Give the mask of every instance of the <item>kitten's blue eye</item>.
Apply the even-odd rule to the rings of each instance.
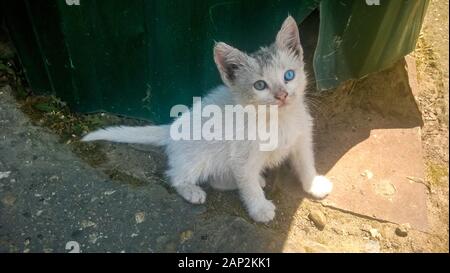
[[[294,79],[295,77],[295,72],[293,70],[289,70],[285,72],[284,76],[284,80],[287,82],[288,82]]]
[[[255,89],[261,91],[267,88],[267,86],[266,82],[262,80],[259,80],[255,82],[253,86],[254,86]]]

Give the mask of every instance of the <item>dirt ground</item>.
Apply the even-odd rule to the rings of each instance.
[[[380,221],[324,206],[320,203],[303,198],[300,204],[281,196],[276,187],[269,186],[269,197],[274,199],[281,211],[274,222],[263,228],[283,235],[285,243],[280,251],[289,252],[449,252],[449,227],[448,210],[449,206],[448,159],[448,10],[449,0],[432,0],[430,5],[416,51],[411,54],[416,61],[419,91],[417,99],[422,115],[422,139],[426,168],[426,184],[428,188],[428,213],[430,228],[428,232],[423,232],[409,228],[402,234],[398,225]],[[129,124],[139,124],[139,121],[127,120],[107,115],[77,115],[70,113],[63,103],[54,98],[48,97],[25,96],[26,91],[16,86],[22,110],[38,125],[49,128],[60,137],[61,142],[70,146],[73,152],[94,167],[102,171],[113,180],[124,181],[133,186],[139,187],[145,184],[144,180],[148,178],[148,174],[137,171],[132,175],[125,170],[134,166],[117,166],[124,154],[128,155],[125,147],[103,144],[82,144],[78,142],[79,136],[88,131],[105,124],[117,124],[125,122]],[[237,215],[248,220],[237,196],[218,192],[209,192],[206,215]],[[156,167],[150,170],[152,179],[157,179],[163,166],[154,160]],[[11,80],[4,76],[0,76],[0,84]],[[323,226],[310,218],[323,218]],[[160,151],[151,151],[152,155],[157,155]],[[310,214],[320,215],[315,217]]]
[[[448,131],[448,123],[449,119],[448,110],[448,67],[449,61],[448,56],[449,52],[448,48],[449,40],[448,34],[449,6],[449,0],[432,0],[429,7],[417,48],[412,55],[416,58],[418,81],[420,93],[418,97],[419,104],[423,117],[424,125],[422,129],[422,141],[425,155],[427,182],[430,187],[430,193],[428,197],[429,220],[431,224],[430,234],[424,243],[433,242],[437,243],[429,250],[449,252],[448,240],[449,230],[449,207],[448,150],[449,146]]]

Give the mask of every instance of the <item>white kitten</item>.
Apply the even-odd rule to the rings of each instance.
[[[274,44],[249,55],[224,43],[216,43],[214,50],[214,58],[225,86],[218,87],[203,99],[202,107],[210,104],[217,105],[223,109],[225,105],[278,105],[278,147],[274,151],[264,152],[259,149],[259,141],[250,140],[232,141],[218,140],[206,141],[172,140],[170,136],[170,126],[114,127],[96,131],[85,136],[82,141],[105,140],[117,142],[151,144],[165,146],[168,157],[169,168],[167,174],[178,193],[190,202],[198,204],[205,202],[206,194],[199,184],[208,182],[214,188],[223,190],[238,189],[250,215],[256,222],[269,222],[275,217],[275,207],[271,201],[267,200],[262,189],[265,184],[262,174],[264,170],[279,166],[283,161],[288,160],[298,176],[306,192],[317,198],[323,198],[332,191],[332,184],[327,178],[317,175],[314,162],[312,132],[313,122],[304,101],[304,93],[307,79],[304,69],[303,54],[297,25],[293,17],[288,17],[283,24]],[[192,115],[191,111],[186,111],[180,118]]]

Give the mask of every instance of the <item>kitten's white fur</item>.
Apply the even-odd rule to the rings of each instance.
[[[131,127],[116,127],[99,130],[85,136],[82,141],[105,140],[117,142],[151,144],[165,146],[169,165],[167,174],[178,193],[191,203],[200,204],[205,202],[206,193],[199,185],[206,182],[216,189],[225,190],[238,189],[250,215],[256,222],[269,222],[275,217],[275,207],[271,201],[266,199],[263,190],[265,183],[262,173],[267,169],[273,168],[288,160],[298,176],[306,192],[317,198],[323,198],[332,191],[332,184],[326,177],[317,175],[314,162],[312,131],[313,127],[312,119],[304,102],[304,92],[306,85],[306,79],[297,25],[292,17],[288,17],[277,36],[276,42],[271,52],[268,48],[263,48],[258,61],[258,55],[250,56],[223,43],[217,44],[215,48],[215,60],[226,86],[220,86],[207,95],[202,102],[202,107],[212,103],[224,109],[224,105],[273,104],[277,103],[273,96],[273,89],[282,88],[289,94],[287,104],[279,108],[278,116],[279,132],[278,146],[276,150],[269,152],[260,151],[258,141],[205,141],[171,140],[169,133],[170,129],[169,125],[159,126]],[[259,79],[264,79],[271,88],[263,92],[252,89],[252,84]],[[282,81],[285,69],[295,69],[297,76],[292,82],[286,83]],[[271,53],[270,60],[264,59],[266,55]],[[190,111],[184,113],[179,119],[186,115],[191,115]]]

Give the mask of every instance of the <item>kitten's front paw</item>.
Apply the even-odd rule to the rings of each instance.
[[[185,199],[189,202],[195,204],[202,204],[205,202],[206,198],[206,192],[198,186],[196,185],[185,185],[183,186],[177,186],[176,189],[179,194]]]
[[[271,201],[264,199],[260,201],[255,201],[249,208],[249,213],[252,218],[253,219],[258,222],[261,222],[266,223],[274,219],[275,213],[275,207],[274,205]]]
[[[317,198],[321,199],[325,197],[332,191],[333,185],[326,177],[322,176],[315,176],[315,177],[307,190],[306,187],[304,190],[308,193]]]

